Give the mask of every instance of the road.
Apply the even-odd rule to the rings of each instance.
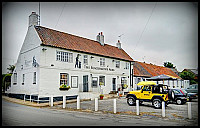
[[[89,113],[85,112],[72,111],[62,110],[47,108],[39,108],[27,106],[22,105],[6,101],[2,98],[2,125],[5,126],[169,126],[192,125],[190,124],[184,124],[177,121],[171,121],[164,119],[160,118],[156,119],[142,118],[140,116],[111,114],[104,114],[100,112]]]

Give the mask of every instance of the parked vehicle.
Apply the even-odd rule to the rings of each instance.
[[[183,94],[188,96],[189,97],[189,101],[192,101],[192,99],[197,99],[198,98],[198,94],[196,93],[190,93],[185,90],[187,89],[181,89],[181,91]]]
[[[198,95],[198,84],[193,84],[189,86],[190,87],[185,90],[189,93],[197,93]]]
[[[153,83],[149,81],[144,82],[144,80],[142,84],[141,90],[134,91],[130,91],[127,95],[127,97],[126,95],[128,105],[132,106],[136,104],[136,100],[139,100],[140,103],[145,102],[152,102],[152,104],[156,109],[161,108],[162,108],[162,101],[165,101],[166,106],[168,103],[168,86],[166,85],[161,85],[163,84],[156,85],[156,83]],[[138,85],[141,85],[141,83],[138,83]]]
[[[169,92],[169,102],[171,103],[175,103],[179,105],[184,104],[188,101],[189,101],[189,97],[187,97],[187,95],[183,93],[182,93],[180,89],[170,89]]]

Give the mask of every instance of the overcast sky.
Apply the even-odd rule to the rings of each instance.
[[[198,5],[193,3],[183,2],[173,2],[169,3],[163,2],[146,2],[142,3],[138,2],[116,2],[112,3],[108,2],[103,3],[99,2],[86,2],[82,3],[78,2],[52,2],[41,2],[40,5],[41,26],[42,26],[94,40],[96,40],[96,35],[102,31],[104,35],[106,44],[116,46],[117,40],[121,39],[122,47],[135,61],[150,63],[162,66],[164,62],[172,62],[177,68],[179,72],[186,68],[195,69],[198,67]],[[2,4],[2,73],[8,72],[7,71],[8,64],[15,64],[28,29],[28,16],[34,11],[39,14],[38,7],[39,3],[33,2],[10,2]],[[121,38],[117,37],[122,34]]]

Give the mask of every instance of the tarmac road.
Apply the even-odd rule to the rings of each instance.
[[[49,108],[39,108],[27,106],[22,105],[6,101],[2,98],[2,125],[5,126],[176,126],[193,125],[191,124],[184,124],[177,121],[169,121],[161,118],[157,119],[141,118],[140,116],[126,115],[108,114],[104,114],[100,112],[96,112],[92,113],[73,111],[61,110]]]

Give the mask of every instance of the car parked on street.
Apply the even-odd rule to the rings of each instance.
[[[181,92],[181,89],[170,89],[169,92],[169,103],[175,103],[179,105],[184,104],[188,101],[189,101],[189,97],[187,97],[187,95]]]
[[[131,91],[127,94],[127,97],[126,95],[128,105],[132,106],[135,105],[136,105],[136,100],[139,100],[140,103],[145,102],[152,102],[152,105],[157,109],[162,108],[162,101],[164,101],[166,106],[168,103],[168,86],[166,85],[158,84],[158,85],[155,83],[148,81],[142,81],[144,82],[140,82],[143,84],[138,83],[138,85],[144,85],[141,88],[141,90]]]
[[[192,99],[197,99],[198,98],[198,94],[196,93],[190,93],[185,90],[187,89],[181,89],[181,91],[183,94],[188,96],[189,97],[189,101],[192,101]]]

